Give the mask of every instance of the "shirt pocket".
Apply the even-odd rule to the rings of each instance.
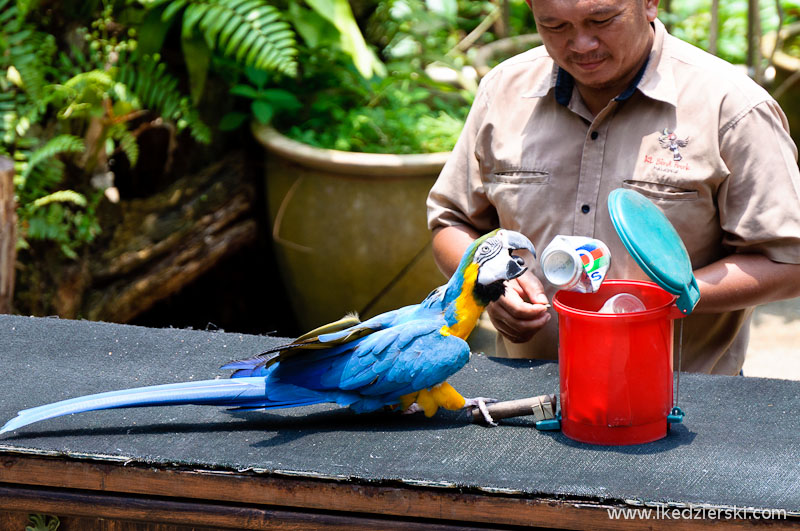
[[[694,268],[701,267],[723,256],[725,252],[721,247],[722,231],[716,206],[707,188],[700,186],[694,189],[689,188],[693,184],[679,182],[671,183],[636,180],[625,180],[622,184],[624,188],[639,192],[650,200],[665,214],[683,242],[691,258]]]
[[[682,187],[677,184],[659,182],[636,180],[623,180],[623,188],[634,190],[651,199],[659,201],[698,201],[699,195],[697,190]]]
[[[491,172],[486,175],[486,180],[488,183],[505,184],[515,184],[519,185],[530,184],[547,184],[550,180],[550,172],[543,170],[508,169],[506,170],[498,170]]]

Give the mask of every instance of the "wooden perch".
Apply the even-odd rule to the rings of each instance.
[[[553,394],[515,400],[492,403],[486,405],[489,413],[494,421],[507,418],[530,415],[534,415],[536,421],[554,419],[556,410],[557,400],[555,394]],[[484,418],[480,410],[476,408],[471,411],[474,422],[483,422]]]

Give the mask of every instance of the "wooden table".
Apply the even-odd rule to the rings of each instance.
[[[0,437],[0,529],[23,529],[29,512],[60,516],[61,529],[243,529],[304,528],[458,529],[524,526],[577,529],[634,529],[708,527],[728,529],[753,526],[798,527],[800,517],[800,382],[752,378],[682,374],[680,404],[687,417],[659,442],[625,447],[599,447],[574,442],[559,432],[537,432],[529,417],[510,419],[493,429],[470,423],[462,412],[441,412],[431,419],[385,413],[359,415],[327,405],[269,412],[229,412],[217,407],[189,406],[93,412],[44,421]],[[4,379],[0,402],[0,423],[21,409],[89,393],[145,385],[227,376],[217,368],[229,360],[251,356],[282,340],[273,337],[174,329],[156,329],[82,321],[0,316],[0,372]],[[502,360],[475,355],[469,364],[449,381],[464,394],[509,400],[558,391],[558,366],[552,363]],[[610,510],[649,511],[650,519],[612,519]]]

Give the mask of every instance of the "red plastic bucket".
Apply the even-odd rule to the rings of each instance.
[[[559,317],[559,358],[561,413],[561,430],[568,438],[587,443],[609,445],[626,445],[650,442],[666,436],[668,415],[672,409],[673,386],[673,319],[684,316],[674,304],[676,297],[651,282],[627,280],[606,280],[597,292],[588,294],[559,290],[552,301]],[[645,304],[646,311],[624,314],[596,313],[608,298],[622,292],[635,295]]]

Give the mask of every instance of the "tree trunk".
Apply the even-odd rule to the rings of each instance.
[[[708,52],[715,55],[717,54],[718,47],[719,25],[719,0],[712,0],[711,11],[711,21],[709,31],[709,47]]]
[[[747,65],[753,78],[756,82],[761,83],[763,71],[761,63],[760,43],[761,41],[761,31],[760,8],[758,0],[748,0],[747,37],[748,44],[747,51]]]
[[[16,249],[16,213],[14,197],[14,169],[13,162],[5,157],[0,157],[0,314],[11,313],[15,279]]]

